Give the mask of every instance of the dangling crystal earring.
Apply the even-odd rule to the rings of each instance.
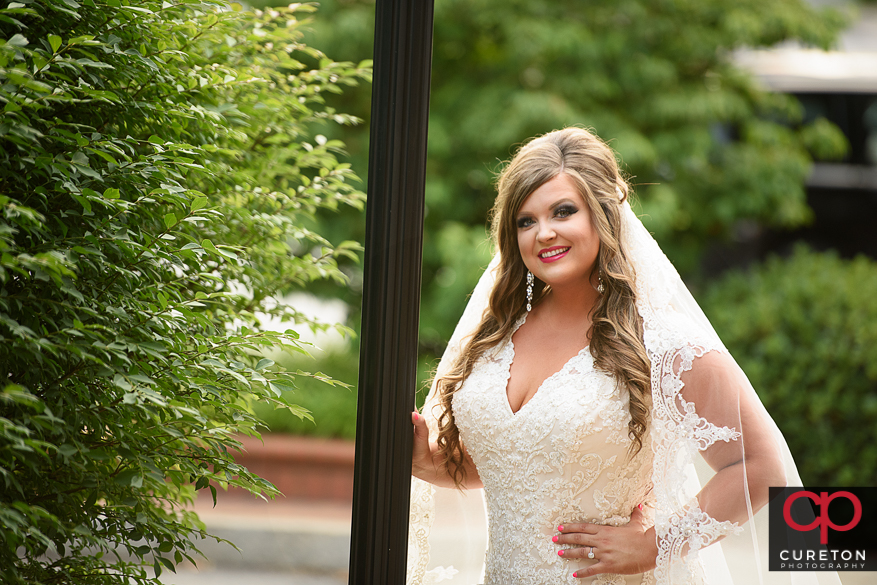
[[[602,295],[604,293],[605,289],[602,278],[602,273],[598,273],[598,285],[596,288],[597,292]]]
[[[534,276],[528,269],[526,278],[527,286],[526,293],[527,303],[526,308],[529,313],[532,307],[531,305],[532,301],[533,292]]]

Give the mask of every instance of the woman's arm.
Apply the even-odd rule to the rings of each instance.
[[[414,427],[414,445],[412,461],[412,475],[422,480],[440,487],[451,488],[458,487],[448,472],[446,463],[439,453],[437,444],[430,441],[428,426],[423,416],[415,412],[411,414]],[[475,465],[468,453],[464,447],[464,458],[465,480],[460,487],[466,489],[483,487]]]
[[[685,385],[680,395],[687,401],[693,403],[697,414],[718,427],[732,428],[740,434],[735,440],[726,441],[718,440],[700,453],[704,459],[716,473],[697,495],[698,504],[701,510],[716,520],[744,523],[750,518],[746,498],[748,491],[752,514],[768,503],[768,488],[774,486],[781,487],[787,485],[780,445],[775,435],[772,421],[743,373],[729,355],[718,352],[710,352],[695,360],[691,369],[680,376]]]

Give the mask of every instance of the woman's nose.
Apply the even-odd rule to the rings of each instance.
[[[555,238],[556,234],[549,224],[544,223],[539,225],[539,230],[537,236],[540,241],[549,241]]]

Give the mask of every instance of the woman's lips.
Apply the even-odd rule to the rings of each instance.
[[[556,261],[565,256],[569,251],[571,247],[557,246],[541,250],[538,255],[539,259],[544,263],[548,263]]]

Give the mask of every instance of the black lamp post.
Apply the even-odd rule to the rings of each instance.
[[[414,406],[416,376],[429,89],[432,50],[433,0],[377,0],[366,223],[365,260],[354,493],[349,584],[354,585],[401,585],[405,583],[412,441],[410,413]]]

